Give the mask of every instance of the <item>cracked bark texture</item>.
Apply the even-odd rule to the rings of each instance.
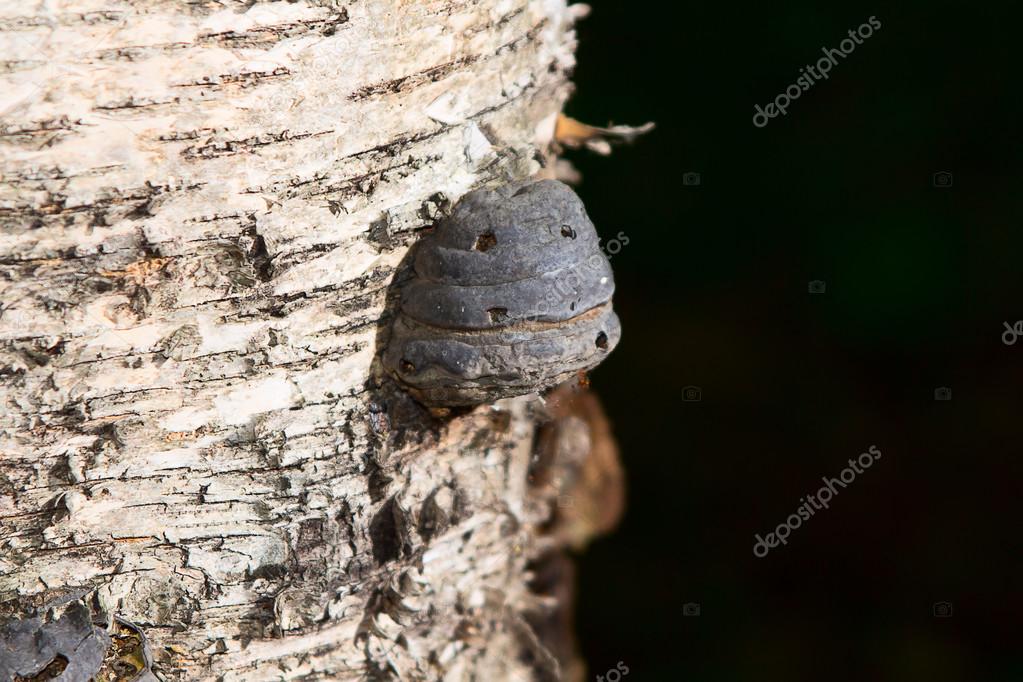
[[[76,598],[100,621],[129,620],[150,640],[154,672],[162,680],[472,679],[524,680],[579,676],[569,644],[545,644],[543,632],[567,618],[559,547],[569,541],[550,529],[565,491],[537,468],[534,443],[552,415],[534,395],[437,418],[381,378],[378,359],[394,305],[387,289],[409,245],[465,192],[488,183],[542,175],[573,62],[575,10],[560,0],[397,1],[11,0],[0,2],[0,294],[0,622],[28,621],[36,606]],[[592,433],[571,427],[548,443],[575,432],[573,453]]]

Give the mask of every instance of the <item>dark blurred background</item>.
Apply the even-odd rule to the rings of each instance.
[[[577,91],[566,109],[570,116],[595,125],[657,121],[656,131],[605,159],[581,151],[567,154],[584,176],[579,191],[603,238],[625,232],[630,243],[612,258],[624,340],[592,379],[614,424],[629,482],[628,512],[620,528],[581,554],[577,628],[592,680],[624,661],[631,680],[1023,681],[1021,552],[1023,337],[1012,347],[1003,343],[1004,322],[1023,320],[1023,212],[1021,205],[1021,16],[1008,9],[947,2],[876,5],[674,3],[649,4],[592,0],[593,13],[579,25]],[[754,535],[770,533],[812,493],[873,444],[883,457],[764,558],[753,557]],[[872,15],[882,27],[763,129],[752,124],[755,105],[769,102]],[[683,401],[685,386],[700,387],[701,401]],[[951,617],[935,616],[935,602],[950,602]],[[934,399],[939,387],[950,388],[951,400]],[[699,615],[684,615],[685,603],[699,604]],[[699,173],[699,184],[684,184],[684,173]],[[813,280],[824,282],[824,293],[810,293]]]

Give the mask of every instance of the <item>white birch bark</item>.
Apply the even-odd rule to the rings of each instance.
[[[530,622],[545,601],[527,582],[535,562],[564,540],[541,529],[552,513],[550,488],[528,483],[539,402],[528,397],[438,420],[380,379],[375,359],[386,336],[388,283],[411,242],[456,199],[479,184],[542,173],[573,62],[573,10],[562,0],[330,0],[264,3],[234,0],[10,0],[0,3],[0,294],[0,621],[26,617],[32,608],[63,597],[83,600],[97,619],[123,618],[146,633],[156,673],[161,680],[538,679],[566,674]]]

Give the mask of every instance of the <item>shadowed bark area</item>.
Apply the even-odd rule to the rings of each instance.
[[[0,2],[0,89],[9,95],[0,112],[0,630],[2,662],[19,675],[40,674],[13,638],[71,627],[107,647],[106,656],[38,662],[128,680],[140,661],[162,680],[475,679],[569,679],[582,675],[572,653],[559,549],[589,534],[558,530],[557,499],[577,476],[543,474],[564,459],[539,431],[564,419],[534,395],[437,417],[380,377],[379,358],[393,311],[387,288],[409,246],[466,191],[488,183],[549,174],[555,120],[570,89],[575,13],[562,2],[537,0],[301,2],[193,2],[78,0],[44,3]],[[592,438],[575,427],[568,467],[579,470],[578,438]]]

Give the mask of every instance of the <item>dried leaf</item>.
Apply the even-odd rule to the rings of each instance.
[[[563,114],[559,114],[555,130],[555,140],[566,147],[574,149],[584,147],[599,154],[606,155],[610,153],[612,143],[630,143],[638,137],[652,130],[656,126],[652,121],[636,127],[622,125],[603,128],[589,125],[568,117]]]

